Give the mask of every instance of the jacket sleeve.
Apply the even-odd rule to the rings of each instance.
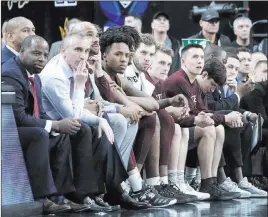
[[[2,79],[4,81],[8,84],[13,86],[15,90],[16,94],[16,102],[13,106],[14,113],[16,121],[18,127],[38,127],[45,128],[46,124],[46,120],[40,119],[26,113],[26,109],[25,106],[27,103],[24,98],[25,91],[21,83],[15,79],[11,78],[12,77],[3,76]]]

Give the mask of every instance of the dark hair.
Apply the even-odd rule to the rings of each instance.
[[[135,14],[130,13],[126,15],[125,18],[128,17],[134,17],[135,19],[139,19],[141,22],[142,20],[141,16],[140,16],[136,14]]]
[[[140,34],[141,38],[141,43],[146,44],[144,45],[150,46],[154,45],[157,46],[154,38],[152,35],[153,34],[149,34],[147,33],[145,34]]]
[[[92,24],[96,27],[99,38],[103,32],[99,25],[95,24]]]
[[[235,54],[227,52],[227,61],[229,57],[230,58],[233,58],[239,60],[238,56]]]
[[[37,41],[40,42],[45,41],[47,44],[47,41],[43,38],[41,36],[35,35],[30,35],[28,36],[24,39],[22,44],[21,47],[20,51],[24,51],[26,49],[31,47],[33,41]]]
[[[100,38],[100,45],[101,53],[103,53],[114,43],[123,43],[127,44],[131,52],[135,52],[139,45],[141,41],[140,35],[139,34],[135,28],[128,26],[115,26],[109,28],[104,32]]]
[[[226,69],[222,62],[219,59],[215,58],[210,58],[210,59],[206,61],[203,69],[202,72],[206,71],[208,74],[208,78],[210,78],[214,80],[217,85],[221,86],[225,84],[227,78],[226,73]]]
[[[248,48],[244,47],[240,47],[237,49],[238,53],[241,52],[247,52],[251,54],[251,52]]]
[[[182,56],[189,50],[193,48],[199,48],[203,50],[203,47],[201,45],[197,44],[189,44],[184,47],[183,48],[181,51],[181,56]]]
[[[211,44],[207,46],[206,47],[204,50],[205,61],[209,59],[210,58],[214,58],[212,57],[218,58],[222,57],[222,53],[225,52],[224,49],[216,45],[212,44]]]
[[[224,49],[227,53],[231,53],[237,55],[238,53],[238,52],[237,48],[231,47],[225,47]]]

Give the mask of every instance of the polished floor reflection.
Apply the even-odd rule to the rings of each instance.
[[[234,200],[222,202],[201,202],[183,205],[178,205],[166,208],[156,209],[152,209],[141,211],[131,211],[123,210],[119,212],[111,213],[91,213],[69,214],[54,215],[52,216],[71,217],[108,217],[163,217],[199,217],[203,216],[210,217],[242,217],[246,216],[259,217],[267,217],[268,215],[267,209],[268,209],[267,199],[255,199],[246,199]]]

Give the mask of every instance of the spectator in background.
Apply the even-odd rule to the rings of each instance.
[[[220,18],[218,12],[214,10],[210,9],[201,14],[201,18],[199,23],[201,27],[201,31],[197,34],[190,37],[188,38],[193,39],[205,39],[209,40],[211,44],[213,44],[217,45],[221,47],[226,47],[231,45],[231,43],[230,39],[226,36],[220,33],[219,34]]]
[[[61,46],[63,41],[62,40],[60,41],[54,42],[51,46],[50,52],[49,53],[48,60],[52,59],[55,56],[60,53]],[[66,36],[70,30],[73,26],[74,25],[77,23],[81,22],[82,21],[76,18],[72,18],[72,19],[68,21],[66,27],[67,27],[66,30]]]
[[[268,80],[267,79],[267,73],[268,75],[267,66],[267,60],[260,60],[262,61],[258,61],[253,72],[254,82],[259,82]]]
[[[240,47],[239,49],[238,47],[238,51],[237,55],[239,59],[240,63],[240,65],[238,71],[239,71],[238,76],[238,82],[244,82],[248,81],[249,78],[249,74],[252,73],[250,66],[251,62],[251,54],[250,50],[244,47]]]
[[[169,71],[168,75],[170,75],[180,69],[180,56],[179,51],[181,46],[179,41],[175,38],[167,35],[167,33],[170,28],[170,18],[168,14],[163,12],[157,12],[153,17],[152,24],[151,22],[152,34],[157,44],[166,46],[168,48],[172,49],[174,53],[174,55],[172,59],[172,64]]]
[[[140,34],[142,31],[142,21],[141,17],[135,14],[129,14],[125,16],[124,25],[134,27]]]
[[[6,25],[8,21],[4,21],[2,27],[2,39],[1,37],[2,45],[2,49],[6,44]]]
[[[32,22],[28,19],[24,17],[15,17],[8,21],[6,25],[6,45],[2,50],[2,54],[1,65],[2,65],[8,60],[12,57],[20,55],[19,54],[19,52],[24,39],[28,36],[31,35],[35,35],[35,28]]]
[[[242,16],[235,19],[233,23],[233,29],[234,33],[236,36],[236,40],[232,42],[232,46],[236,48],[242,47],[246,47],[247,48],[252,52],[253,52],[253,48],[256,44],[250,37],[250,33],[252,25],[252,21],[249,18],[245,17]]]

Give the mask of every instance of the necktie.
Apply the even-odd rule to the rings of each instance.
[[[228,86],[226,93],[226,97],[229,97],[232,93],[229,88]]]
[[[38,101],[36,91],[36,85],[35,81],[33,77],[30,77],[29,79],[31,83],[31,87],[34,100],[34,117],[39,118],[39,112]]]
[[[91,84],[90,81],[90,76],[88,76],[88,78],[85,84],[85,98],[89,97],[90,95]]]

